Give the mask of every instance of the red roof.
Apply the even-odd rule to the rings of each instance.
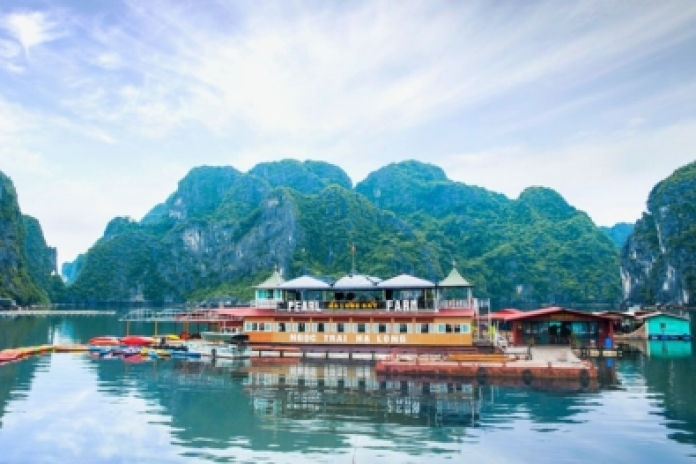
[[[507,321],[509,317],[522,313],[522,311],[516,309],[510,308],[505,308],[507,309],[502,309],[498,311],[491,313],[490,316],[491,319],[496,320]],[[487,314],[484,318],[489,316]]]
[[[505,321],[515,321],[533,318],[539,316],[554,314],[563,312],[573,314],[591,319],[612,320],[611,317],[580,311],[559,307],[549,307],[530,311],[511,314],[504,318]]]
[[[228,308],[216,310],[221,315],[236,317],[265,317],[269,316],[316,317],[387,317],[401,318],[426,317],[474,317],[474,309],[441,310],[438,312],[430,312],[426,313],[422,312],[394,312],[384,313],[362,312],[341,312],[333,311],[311,312],[278,312],[272,309],[261,309],[246,307],[240,307],[236,308]]]

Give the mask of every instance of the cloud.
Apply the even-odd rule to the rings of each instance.
[[[110,52],[106,52],[97,56],[95,60],[96,64],[106,69],[111,70],[118,69],[123,65],[121,57],[116,53]]]
[[[57,24],[48,17],[45,13],[36,11],[30,12],[12,13],[2,17],[1,22],[2,27],[8,30],[11,34],[21,45],[27,58],[28,58],[32,47],[54,40],[61,35],[57,30]]]
[[[598,5],[553,7],[542,1],[510,11],[483,3],[354,3],[350,7],[326,6],[309,10],[304,4],[249,4],[231,12],[216,3],[209,4],[204,15],[196,5],[164,2],[148,8],[132,3],[126,14],[129,23],[106,27],[100,22],[86,25],[79,47],[94,52],[92,61],[109,70],[121,70],[121,80],[112,81],[99,74],[84,76],[64,101],[74,111],[97,121],[122,124],[136,132],[158,138],[196,122],[218,134],[253,133],[263,136],[294,138],[310,143],[341,137],[378,137],[465,112],[483,111],[490,116],[523,112],[524,117],[536,117],[529,109],[548,113],[562,100],[592,100],[597,92],[586,89],[588,85],[694,37],[695,7],[687,5],[678,16],[667,5],[627,9],[620,15],[598,16]],[[520,97],[526,92],[543,98],[543,91],[560,96],[559,101],[530,103]],[[67,50],[68,54],[80,58],[78,50]],[[82,97],[99,95],[97,102]]]
[[[528,146],[505,146],[483,152],[463,153],[450,156],[440,164],[452,179],[502,192],[514,199],[529,185],[541,185],[550,187],[561,193],[570,204],[586,212],[600,225],[612,225],[620,221],[635,222],[646,208],[646,201],[652,187],[658,182],[670,175],[675,168],[696,160],[696,140],[692,137],[696,130],[696,119],[638,133],[628,132],[622,130],[570,144],[564,144],[541,150]]]
[[[97,7],[58,1],[39,11],[14,10],[0,18],[0,83],[0,143],[0,161],[22,184],[22,195],[32,215],[47,218],[47,235],[66,257],[88,248],[114,214],[138,217],[174,190],[177,180],[191,167],[203,164],[230,164],[240,169],[280,158],[321,159],[342,166],[355,182],[388,163],[412,158],[441,165],[452,178],[514,195],[531,184],[551,185],[600,222],[631,220],[640,214],[649,184],[687,160],[691,145],[685,133],[696,116],[690,103],[696,98],[696,63],[689,59],[696,44],[696,2],[671,3],[559,2],[351,2],[347,3],[190,1],[106,2]],[[46,190],[61,198],[60,206],[46,204]],[[43,170],[43,183],[40,190],[29,173]],[[96,210],[87,224],[77,217]],[[611,198],[601,198],[600,189],[612,191]]]

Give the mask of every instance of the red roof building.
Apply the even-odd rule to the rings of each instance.
[[[501,315],[501,320],[511,323],[513,344],[518,345],[552,345],[557,344],[578,346],[613,346],[613,321],[611,317],[558,307],[549,307],[526,312],[512,313]]]

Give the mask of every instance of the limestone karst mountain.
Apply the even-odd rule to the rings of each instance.
[[[374,172],[354,187],[342,168],[323,162],[287,160],[260,164],[245,174],[231,167],[201,167],[192,169],[166,201],[154,207],[141,221],[118,217],[109,223],[102,238],[83,257],[79,274],[68,292],[73,301],[132,301],[138,297],[153,301],[175,301],[227,294],[250,298],[250,286],[266,278],[276,264],[289,276],[304,274],[339,276],[351,270],[350,247],[355,244],[358,271],[386,277],[404,272],[435,280],[443,279],[455,260],[463,274],[476,284],[478,295],[491,297],[499,306],[523,301],[528,304],[615,301],[619,296],[618,252],[608,236],[598,229],[586,214],[573,208],[554,190],[532,186],[515,199],[485,189],[450,180],[439,167],[414,161],[392,164]]]

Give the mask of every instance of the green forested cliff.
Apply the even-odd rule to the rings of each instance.
[[[63,281],[57,272],[57,250],[46,243],[41,226],[38,220],[28,215],[23,215],[23,220],[26,233],[24,245],[24,249],[27,257],[27,262],[29,274],[34,282],[46,293],[51,301],[59,301],[63,299],[65,288]]]
[[[0,297],[14,299],[20,305],[48,303],[48,297],[46,292],[35,279],[41,272],[42,262],[30,263],[26,247],[28,246],[29,252],[41,255],[39,259],[45,258],[45,248],[41,249],[36,240],[36,226],[40,233],[40,227],[34,219],[22,216],[19,206],[16,191],[12,182],[6,175],[0,172]],[[31,230],[27,232],[27,224]],[[33,276],[35,270],[38,273]],[[37,257],[32,254],[32,258]]]
[[[621,272],[623,283],[623,297],[633,304],[668,304],[693,305],[696,299],[696,161],[678,169],[671,175],[657,184],[650,193],[647,202],[648,210],[636,224],[633,232],[629,237],[621,252]]]
[[[305,274],[339,276],[351,270],[350,245],[355,243],[357,271],[386,278],[404,272],[433,280],[442,280],[455,260],[465,276],[477,285],[477,295],[491,297],[497,305],[614,301],[619,297],[618,252],[611,240],[594,225],[587,215],[568,205],[554,190],[538,187],[529,188],[514,200],[482,188],[451,181],[439,167],[414,161],[392,164],[370,174],[353,189],[349,178],[341,168],[318,161],[284,161],[261,164],[244,174],[231,167],[202,167],[193,169],[164,203],[156,206],[139,222],[119,217],[109,223],[102,238],[81,258],[81,270],[68,292],[73,301],[133,301],[141,298],[156,301],[177,301],[226,294],[251,298],[250,286],[266,278],[276,264],[290,277]]]

